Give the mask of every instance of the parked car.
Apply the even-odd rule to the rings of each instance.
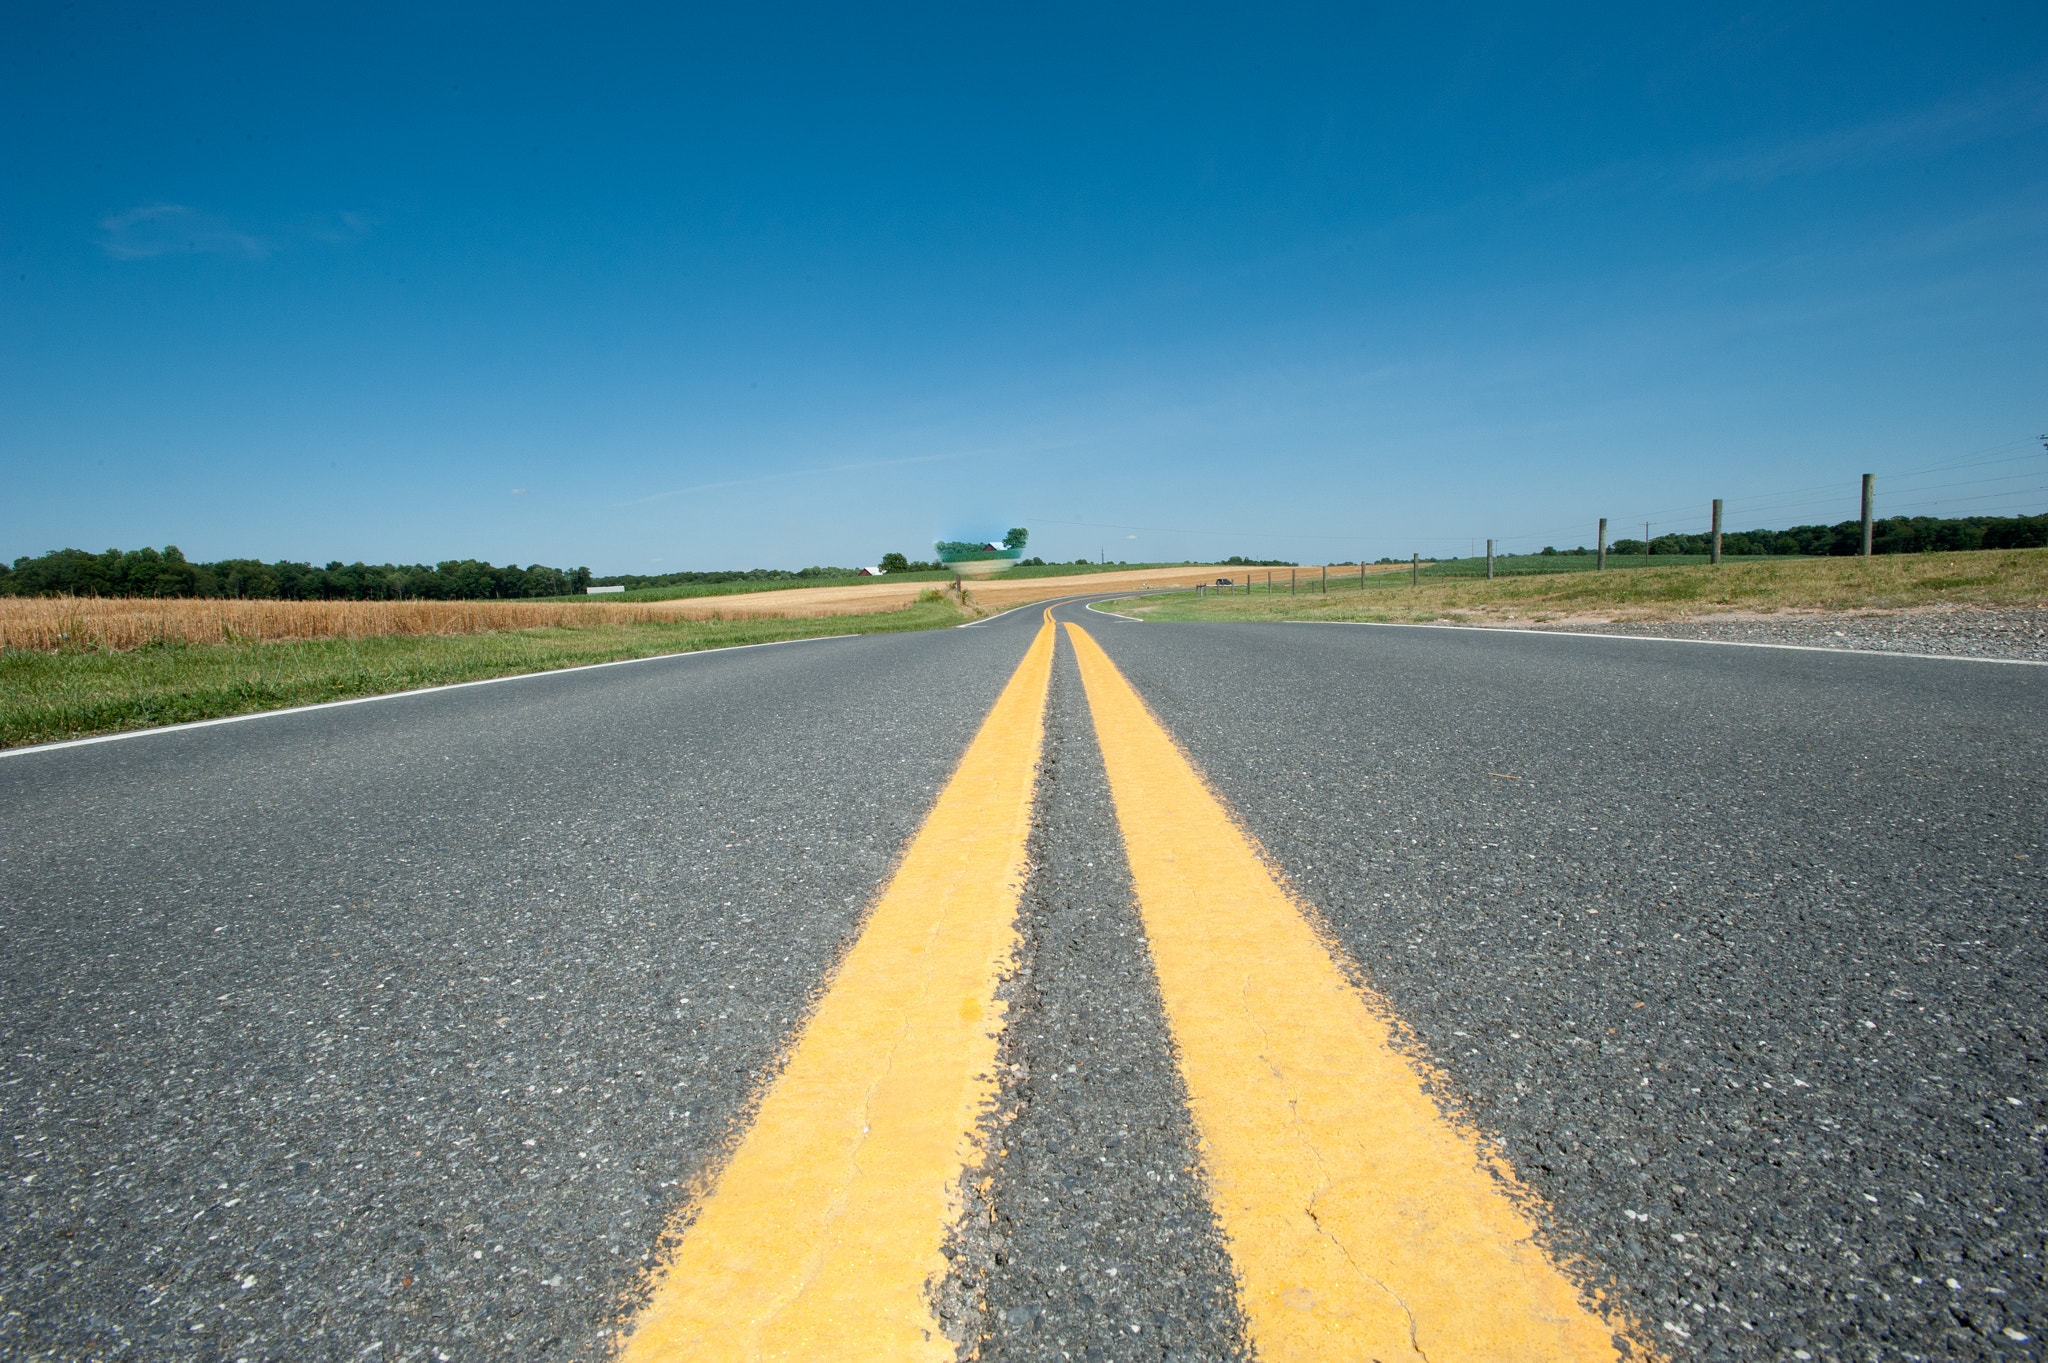
[[[1234,585],[1232,579],[1228,577],[1219,577],[1215,579],[1214,585],[1220,587],[1228,587]]]

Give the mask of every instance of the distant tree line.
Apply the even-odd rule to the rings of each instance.
[[[110,550],[97,554],[71,548],[14,560],[12,566],[0,565],[0,595],[35,596],[63,594],[108,597],[187,597],[304,600],[475,600],[543,597],[579,593],[593,581],[588,568],[561,569],[540,565],[499,567],[479,560],[448,560],[434,566],[329,562],[323,568],[301,562],[231,559],[208,563],[189,562],[175,545],[162,549]]]
[[[922,561],[909,559],[904,554],[893,552],[882,555],[878,565],[885,574],[939,571],[946,570],[948,565],[940,561]],[[1018,560],[1014,567],[1049,566],[1043,558],[1035,556]],[[1095,561],[1082,558],[1071,561],[1075,565],[1092,565]]]
[[[303,562],[228,559],[210,563],[188,562],[176,546],[92,553],[70,548],[0,564],[0,595],[31,596],[63,594],[110,597],[195,597],[304,600],[476,600],[529,598],[579,594],[591,585],[622,585],[629,589],[736,582],[795,581],[854,577],[856,570],[822,565],[799,570],[755,569],[593,577],[588,567],[499,566],[473,559],[406,565],[331,562],[320,568]],[[2048,547],[2048,514],[2032,516],[1892,517],[1873,522],[1873,551],[1879,554]],[[1860,520],[1723,534],[1723,555],[1854,555],[1862,549]],[[1666,534],[1650,540],[1650,555],[1705,555],[1710,548],[1707,534]],[[891,553],[880,562],[890,572],[934,570],[944,566]],[[1229,566],[1294,566],[1289,561],[1231,556],[1220,563]],[[1643,555],[1644,541],[1622,538],[1609,543],[1611,554]],[[1582,545],[1565,551],[1546,545],[1543,555],[1592,553]],[[1020,548],[1024,531],[1009,532]]]
[[[1873,554],[2048,547],[2048,515],[2004,517],[1980,516],[1954,518],[1894,517],[1873,521]],[[1751,530],[1723,534],[1723,556],[1760,555],[1848,556],[1861,553],[1862,531],[1860,520],[1847,520],[1831,526],[1805,525],[1782,530]],[[1710,534],[1654,535],[1649,542],[1651,556],[1662,554],[1704,555],[1710,552]],[[1609,544],[1611,554],[1643,555],[1645,541],[1619,538]],[[1543,553],[1590,552],[1584,549],[1561,551],[1546,547]]]
[[[850,578],[858,575],[858,569],[828,566],[814,566],[799,570],[764,569],[691,571],[654,575],[615,575],[591,578],[586,585],[621,585],[633,590],[683,585],[711,585],[735,582],[794,581],[827,578]]]

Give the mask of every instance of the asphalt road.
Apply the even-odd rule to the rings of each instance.
[[[713,1158],[1039,625],[1036,608],[960,631],[802,643],[637,663],[0,758],[0,1165],[0,1353],[16,1358],[599,1358],[676,1208]],[[1130,623],[1063,607],[1103,645],[1451,1079],[1445,1099],[1494,1136],[1550,1208],[1550,1239],[1647,1322],[1673,1358],[2039,1358],[2048,1315],[2044,1284],[2042,842],[2048,672],[2037,667],[1425,628]],[[955,1244],[947,1310],[969,1318],[991,1358],[1242,1357],[1245,1346],[1072,655],[1057,658],[994,1173]]]

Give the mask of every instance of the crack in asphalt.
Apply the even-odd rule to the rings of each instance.
[[[1301,1126],[1298,1108],[1300,1098],[1290,1095],[1285,1099],[1290,1121],[1300,1145],[1308,1152],[1316,1167],[1320,1180],[1303,1206],[1303,1211],[1320,1236],[1329,1242],[1359,1278],[1374,1285],[1396,1303],[1407,1324],[1411,1347],[1427,1363],[1427,1353],[1420,1347],[1415,1315],[1398,1293],[1362,1267],[1340,1237],[1323,1224],[1316,1212],[1316,1205],[1334,1182],[1318,1147]],[[1285,1074],[1268,1056],[1262,1045],[1270,1034],[1255,1018],[1248,1004],[1250,978],[1247,974],[1240,989],[1240,1009],[1248,1024],[1259,1032],[1262,1044],[1259,1059],[1284,1089],[1288,1082]]]

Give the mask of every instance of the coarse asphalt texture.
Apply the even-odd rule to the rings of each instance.
[[[783,644],[562,673],[0,758],[0,894],[9,946],[0,978],[0,1111],[6,1118],[0,1235],[0,1355],[291,1359],[599,1357],[689,1180],[710,1162],[1017,662],[1029,630],[973,630]]]
[[[1036,607],[966,629],[699,654],[0,758],[0,908],[10,940],[0,991],[0,1355],[56,1358],[602,1358],[670,1219],[716,1156],[1040,623]],[[1065,606],[1101,643],[1450,1077],[1444,1100],[1495,1137],[1548,1207],[1551,1245],[1648,1322],[1673,1358],[2040,1358],[2044,1292],[2042,818],[2048,671],[2031,667],[1416,627],[1137,624]],[[1229,1358],[1246,1352],[1071,650],[1060,645],[992,1164],[958,1237],[947,1299],[995,1358]]]

